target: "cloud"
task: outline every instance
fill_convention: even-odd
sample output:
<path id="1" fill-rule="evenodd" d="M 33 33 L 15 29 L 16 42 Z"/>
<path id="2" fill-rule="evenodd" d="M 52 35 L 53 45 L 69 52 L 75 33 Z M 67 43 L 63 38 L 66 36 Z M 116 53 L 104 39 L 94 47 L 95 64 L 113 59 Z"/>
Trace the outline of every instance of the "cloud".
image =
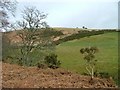
<path id="1" fill-rule="evenodd" d="M 20 11 L 22 11 L 24 6 L 34 6 L 42 12 L 48 13 L 48 18 L 47 16 L 46 20 L 50 26 L 54 27 L 58 26 L 67 27 L 82 27 L 84 25 L 88 27 L 89 28 L 113 28 L 117 27 L 117 18 L 118 20 L 117 6 L 118 5 L 117 2 L 118 0 L 85 0 L 18 0 L 18 2 L 20 1 L 19 6 L 18 4 L 17 15 L 17 19 L 20 19 Z"/>
<path id="2" fill-rule="evenodd" d="M 26 2 L 24 3 L 29 2 L 30 3 L 35 2 L 39 2 L 37 3 L 44 2 L 65 2 L 69 3 L 80 2 L 119 2 L 119 0 L 16 0 L 19 2 Z"/>

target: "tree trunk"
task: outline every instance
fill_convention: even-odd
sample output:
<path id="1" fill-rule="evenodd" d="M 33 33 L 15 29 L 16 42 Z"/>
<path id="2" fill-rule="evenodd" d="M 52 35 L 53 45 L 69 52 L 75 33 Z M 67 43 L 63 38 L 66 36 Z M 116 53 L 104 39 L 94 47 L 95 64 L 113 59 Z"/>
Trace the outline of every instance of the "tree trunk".
<path id="1" fill-rule="evenodd" d="M 92 80 L 94 77 L 94 69 L 92 67 L 91 78 Z"/>

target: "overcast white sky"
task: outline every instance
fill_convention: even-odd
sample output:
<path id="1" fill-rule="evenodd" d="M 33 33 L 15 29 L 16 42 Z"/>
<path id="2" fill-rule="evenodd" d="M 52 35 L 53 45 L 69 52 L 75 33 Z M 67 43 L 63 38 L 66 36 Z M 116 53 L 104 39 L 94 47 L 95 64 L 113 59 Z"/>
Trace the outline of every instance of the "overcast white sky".
<path id="1" fill-rule="evenodd" d="M 24 6 L 34 6 L 38 8 L 41 12 L 48 13 L 48 17 L 46 19 L 47 23 L 52 27 L 77 27 L 81 28 L 83 25 L 89 28 L 117 28 L 118 26 L 118 1 L 120 0 L 17 0 L 18 2 L 17 10 L 16 15 L 16 19 L 20 19 L 20 12 L 23 10 Z"/>

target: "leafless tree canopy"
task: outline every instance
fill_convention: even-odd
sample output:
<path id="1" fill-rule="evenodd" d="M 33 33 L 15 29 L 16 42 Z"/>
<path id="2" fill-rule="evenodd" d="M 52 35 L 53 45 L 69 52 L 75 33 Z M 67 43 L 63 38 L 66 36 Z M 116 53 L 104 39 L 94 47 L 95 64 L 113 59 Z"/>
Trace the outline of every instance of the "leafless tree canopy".
<path id="1" fill-rule="evenodd" d="M 15 1 L 11 0 L 0 0 L 0 28 L 4 28 L 8 26 L 9 24 L 8 17 L 10 16 L 7 14 L 11 13 L 14 17 L 15 16 L 14 13 L 16 9 L 16 4 L 18 3 L 14 0 Z"/>
<path id="2" fill-rule="evenodd" d="M 37 29 L 44 28 L 48 27 L 48 26 L 44 20 L 47 16 L 47 14 L 45 14 L 42 12 L 41 12 L 34 7 L 26 7 L 24 11 L 22 13 L 23 20 L 18 22 L 18 25 L 20 29 L 29 29 L 33 31 L 35 31 Z"/>

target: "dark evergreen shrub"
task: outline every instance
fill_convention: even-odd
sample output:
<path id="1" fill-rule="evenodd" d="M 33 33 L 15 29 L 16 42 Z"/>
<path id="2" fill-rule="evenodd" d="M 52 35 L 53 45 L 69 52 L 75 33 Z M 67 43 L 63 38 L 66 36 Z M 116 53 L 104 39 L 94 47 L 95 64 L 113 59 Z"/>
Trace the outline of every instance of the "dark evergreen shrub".
<path id="1" fill-rule="evenodd" d="M 45 63 L 49 66 L 47 67 L 51 68 L 55 69 L 60 67 L 61 63 L 57 58 L 57 55 L 55 54 L 51 54 L 47 56 L 46 56 L 44 60 L 45 60 Z"/>

